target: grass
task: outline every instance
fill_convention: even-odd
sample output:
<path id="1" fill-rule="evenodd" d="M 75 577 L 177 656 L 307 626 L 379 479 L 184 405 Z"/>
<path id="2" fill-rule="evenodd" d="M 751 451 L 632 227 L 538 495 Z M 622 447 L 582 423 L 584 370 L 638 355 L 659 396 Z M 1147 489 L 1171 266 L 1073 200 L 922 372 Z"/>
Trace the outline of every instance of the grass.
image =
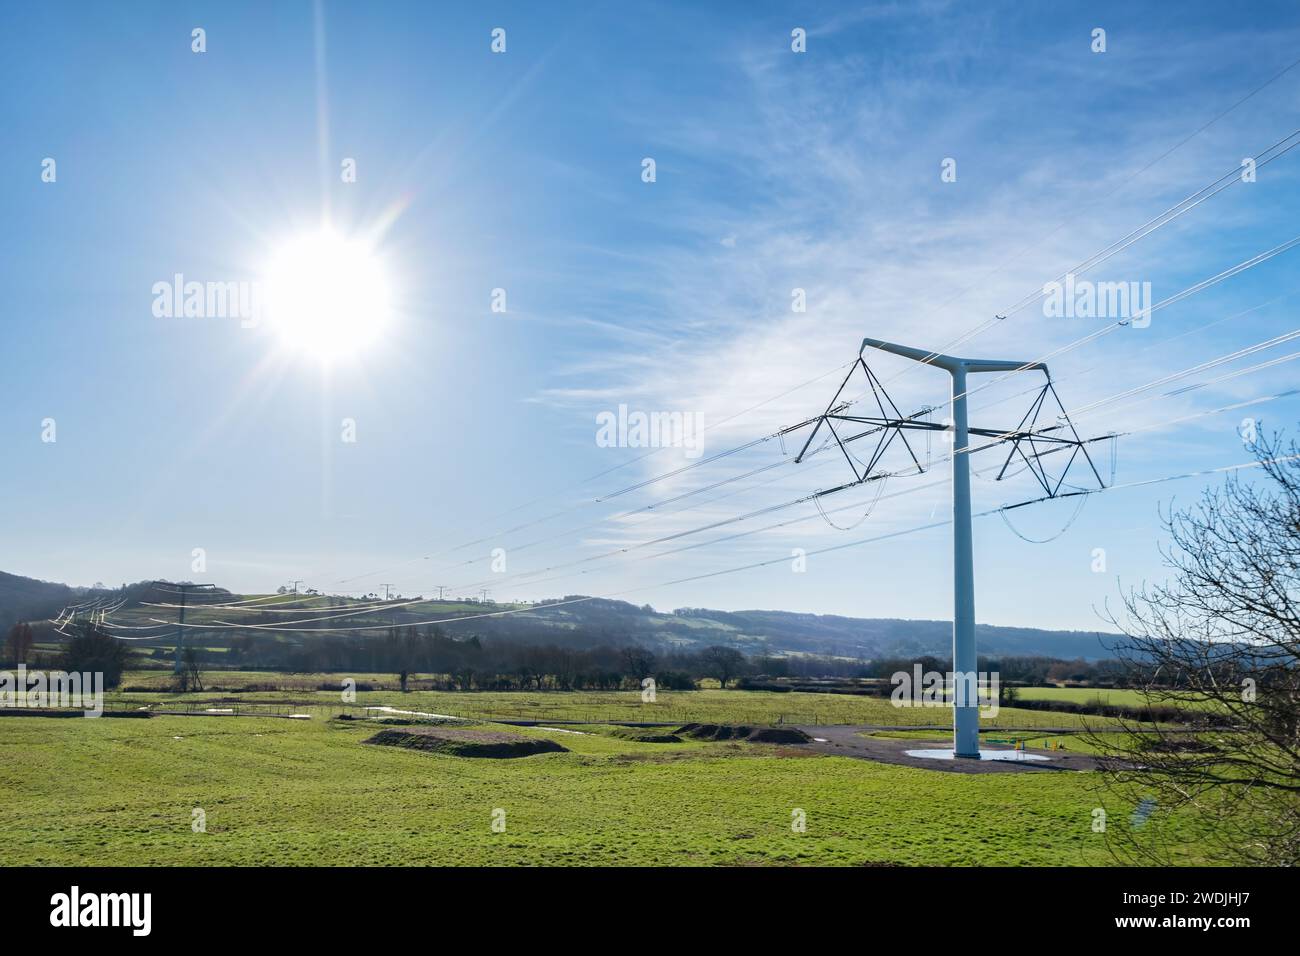
<path id="1" fill-rule="evenodd" d="M 606 734 L 558 734 L 529 728 L 496 728 L 560 741 L 571 751 L 510 760 L 471 759 L 362 744 L 377 729 L 370 722 L 296 721 L 264 718 L 156 717 L 147 720 L 0 718 L 0 831 L 8 862 L 34 864 L 235 865 L 784 864 L 1106 865 L 1112 862 L 1102 835 L 1091 831 L 1094 807 L 1105 806 L 1118 827 L 1132 810 L 1099 793 L 1096 775 L 1083 773 L 952 774 L 742 743 L 643 744 Z M 1167 827 L 1181 848 L 1183 864 L 1203 862 L 1195 830 L 1182 819 L 1156 817 L 1147 825 Z M 206 812 L 206 833 L 191 830 L 195 807 Z M 806 812 L 807 832 L 792 832 L 794 810 Z M 495 810 L 505 810 L 506 832 L 492 832 Z"/>
<path id="2" fill-rule="evenodd" d="M 1192 695 L 1178 691 L 1150 693 L 1135 689 L 1113 689 L 1078 687 L 1026 687 L 1017 689 L 1019 696 L 1026 700 L 1051 700 L 1082 704 L 1089 704 L 1099 701 L 1104 704 L 1134 708 L 1157 707 L 1176 707 L 1190 712 L 1223 713 L 1222 708 L 1215 702 L 1192 699 Z"/>
<path id="3" fill-rule="evenodd" d="M 387 689 L 357 693 L 356 707 L 371 705 L 471 718 L 602 723 L 631 722 L 757 724 L 866 724 L 893 727 L 949 724 L 950 712 L 944 709 L 897 708 L 886 698 L 793 692 L 700 690 L 694 691 L 659 691 L 653 703 L 643 702 L 639 691 L 605 692 L 459 692 Z M 261 672 L 209 672 L 206 681 L 225 690 L 180 695 L 168 691 L 172 676 L 149 671 L 132 671 L 125 674 L 122 686 L 151 689 L 110 695 L 106 705 L 123 709 L 189 707 L 200 709 L 232 696 L 248 704 L 310 711 L 320 716 L 344 708 L 339 691 L 319 691 L 320 684 L 337 684 L 344 678 L 337 674 L 290 675 Z M 982 717 L 982 727 L 1069 728 L 1106 723 L 1104 718 L 1003 707 L 995 717 Z M 361 685 L 394 686 L 392 674 L 356 675 L 355 680 Z M 249 690 L 245 687 L 276 689 Z"/>
<path id="4" fill-rule="evenodd" d="M 1052 700 L 1083 704 L 1099 700 L 1107 704 L 1134 707 L 1143 707 L 1149 702 L 1141 691 L 1133 689 L 1114 689 L 1079 687 L 1023 687 L 1016 689 L 1020 697 L 1027 700 Z"/>

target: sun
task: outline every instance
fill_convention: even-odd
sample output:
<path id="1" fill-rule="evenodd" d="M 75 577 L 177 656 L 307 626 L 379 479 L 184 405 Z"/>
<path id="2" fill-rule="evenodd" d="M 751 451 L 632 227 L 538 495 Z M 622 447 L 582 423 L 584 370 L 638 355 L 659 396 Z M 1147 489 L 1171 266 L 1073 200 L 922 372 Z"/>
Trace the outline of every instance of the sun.
<path id="1" fill-rule="evenodd" d="M 344 237 L 328 228 L 291 238 L 275 250 L 269 261 L 264 280 L 269 321 L 287 349 L 330 362 L 354 355 L 380 339 L 389 322 L 390 289 L 381 258 L 367 243 Z"/>

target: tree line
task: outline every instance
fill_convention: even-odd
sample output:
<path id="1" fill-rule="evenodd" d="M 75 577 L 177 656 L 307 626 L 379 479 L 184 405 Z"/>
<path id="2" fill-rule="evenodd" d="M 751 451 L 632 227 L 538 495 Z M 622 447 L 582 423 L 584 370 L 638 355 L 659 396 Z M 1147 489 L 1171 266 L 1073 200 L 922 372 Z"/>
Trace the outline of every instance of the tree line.
<path id="1" fill-rule="evenodd" d="M 201 666 L 246 670 L 270 670 L 306 673 L 394 673 L 405 689 L 412 675 L 423 674 L 422 686 L 452 690 L 612 690 L 637 688 L 649 677 L 662 689 L 694 689 L 700 679 L 713 678 L 724 688 L 749 671 L 750 664 L 740 650 L 718 646 L 692 650 L 653 650 L 637 645 L 606 644 L 579 648 L 550 644 L 536 644 L 476 636 L 456 639 L 434 625 L 394 627 L 381 636 L 331 635 L 299 643 L 264 634 L 238 634 L 229 638 L 226 650 L 205 649 L 196 655 Z M 154 656 L 167 657 L 171 651 L 158 647 Z"/>
<path id="2" fill-rule="evenodd" d="M 830 657 L 746 655 L 737 648 L 719 645 L 692 649 L 611 642 L 581 647 L 476 635 L 460 639 L 435 626 L 397 626 L 378 637 L 344 633 L 295 642 L 274 634 L 244 633 L 198 640 L 186 648 L 187 689 L 201 686 L 203 669 L 261 670 L 306 673 L 393 673 L 404 684 L 415 674 L 423 675 L 421 686 L 452 690 L 612 690 L 638 688 L 646 677 L 665 690 L 694 689 L 702 679 L 713 679 L 722 687 L 758 686 L 765 681 L 786 682 L 798 687 L 799 680 L 885 680 L 918 664 L 926 671 L 949 671 L 950 660 L 934 656 L 892 657 L 856 661 Z M 73 626 L 78 636 L 56 653 L 33 654 L 34 628 L 21 622 L 9 631 L 3 663 L 69 670 L 107 670 L 113 687 L 120 672 L 130 666 L 130 647 L 84 622 Z M 1042 656 L 980 658 L 979 670 L 998 673 L 1003 684 L 1046 684 L 1065 680 L 1110 687 L 1141 685 L 1142 669 L 1133 662 L 1065 660 Z M 172 647 L 153 647 L 154 660 L 171 661 Z"/>

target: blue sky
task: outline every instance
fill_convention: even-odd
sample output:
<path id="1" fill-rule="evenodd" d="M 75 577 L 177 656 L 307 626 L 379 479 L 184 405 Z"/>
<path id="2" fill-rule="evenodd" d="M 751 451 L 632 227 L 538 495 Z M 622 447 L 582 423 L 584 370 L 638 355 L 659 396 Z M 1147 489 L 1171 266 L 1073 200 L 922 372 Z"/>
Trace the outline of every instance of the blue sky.
<path id="1" fill-rule="evenodd" d="M 280 4 L 7 5 L 0 36 L 0 208 L 5 226 L 0 569 L 79 585 L 166 576 L 263 591 L 297 578 L 323 590 L 479 593 L 502 600 L 596 593 L 667 607 L 771 608 L 868 616 L 943 618 L 951 614 L 948 528 L 808 557 L 806 572 L 793 572 L 788 557 L 945 518 L 947 465 L 922 478 L 890 478 L 872 513 L 852 532 L 829 527 L 810 503 L 651 547 L 642 543 L 792 500 L 848 477 L 829 455 L 720 485 L 784 457 L 776 440 L 704 465 L 677 449 L 601 447 L 596 416 L 619 408 L 699 415 L 706 459 L 820 412 L 864 334 L 935 349 L 990 318 L 1300 127 L 1300 66 L 1232 108 L 1295 59 L 1300 15 L 1294 3 L 1256 4 L 1250 17 L 1222 4 L 663 4 L 434 5 Z M 1051 544 L 1026 544 L 994 516 L 976 521 L 977 619 L 988 623 L 1091 628 L 1122 585 L 1162 577 L 1158 506 L 1189 501 L 1214 477 L 1097 494 Z M 339 233 L 375 236 L 395 310 L 380 343 L 329 365 L 230 318 L 156 318 L 151 286 L 178 273 L 202 281 L 254 280 L 283 240 L 328 218 Z M 1148 328 L 1123 328 L 1049 362 L 1066 408 L 1081 407 L 1297 329 L 1297 248 L 1157 312 Z M 1294 386 L 1294 361 L 1168 394 L 1295 351 L 1292 341 L 1102 406 L 1078 423 L 1086 435 L 1145 428 L 1117 443 L 1119 484 L 1248 461 L 1237 430 L 1245 416 L 1293 430 L 1300 416 L 1294 399 L 1200 415 Z M 1088 279 L 1148 283 L 1158 301 L 1297 236 L 1297 149 L 1106 260 Z M 1034 360 L 1101 328 L 1105 320 L 1049 317 L 1034 303 L 961 345 L 972 356 Z M 947 398 L 943 373 L 868 356 L 904 412 Z M 1014 426 L 1032 381 L 1013 380 L 971 397 L 973 423 Z M 1054 502 L 1008 515 L 1026 537 L 1049 537 L 1073 515 L 1074 502 Z M 974 482 L 977 511 L 1035 496 L 1027 478 Z M 840 524 L 857 520 L 876 494 L 864 487 L 823 499 Z M 796 519 L 797 523 L 660 557 L 659 552 Z M 667 582 L 770 559 L 771 567 L 665 586 Z M 675 476 L 611 498 L 611 493 L 695 463 Z M 792 29 L 807 30 L 807 52 L 791 52 Z M 191 52 L 192 28 L 206 30 L 207 52 Z M 343 159 L 356 159 L 357 182 L 340 181 Z M 43 158 L 57 160 L 57 181 L 42 182 Z M 495 288 L 507 290 L 506 313 L 489 308 Z M 489 49 L 496 27 L 506 29 L 506 52 Z M 206 572 L 191 571 L 193 548 L 205 550 Z M 341 441 L 342 419 L 355 421 L 356 442 Z M 806 290 L 807 311 L 792 311 L 794 288 Z M 1096 27 L 1106 30 L 1106 52 L 1091 51 Z M 57 441 L 42 441 L 43 420 L 55 420 Z"/>

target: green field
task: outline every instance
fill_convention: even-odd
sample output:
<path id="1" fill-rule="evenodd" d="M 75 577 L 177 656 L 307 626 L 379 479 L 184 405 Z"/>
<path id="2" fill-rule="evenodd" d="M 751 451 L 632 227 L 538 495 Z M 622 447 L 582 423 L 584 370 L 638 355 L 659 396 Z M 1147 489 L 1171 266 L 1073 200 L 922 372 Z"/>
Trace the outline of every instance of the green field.
<path id="1" fill-rule="evenodd" d="M 180 716 L 143 719 L 0 718 L 0 830 L 10 862 L 36 864 L 338 864 L 802 864 L 1105 865 L 1113 862 L 1102 835 L 1091 831 L 1094 808 L 1107 807 L 1113 826 L 1122 826 L 1133 808 L 1108 805 L 1090 773 L 952 774 L 750 744 L 720 743 L 645 744 L 606 736 L 521 730 L 557 740 L 572 751 L 510 760 L 469 759 L 362 744 L 377 729 L 369 722 Z M 1183 863 L 1201 862 L 1195 832 L 1179 819 L 1152 820 L 1177 834 Z M 205 810 L 207 832 L 192 832 L 193 809 Z M 793 810 L 806 811 L 807 832 L 792 832 Z M 492 832 L 492 813 L 505 810 L 506 832 Z"/>
<path id="2" fill-rule="evenodd" d="M 1142 691 L 1131 689 L 1115 689 L 1080 687 L 1024 687 L 1016 689 L 1019 696 L 1027 700 L 1057 700 L 1083 704 L 1098 700 L 1108 704 L 1132 707 L 1141 707 L 1147 704 L 1147 697 Z"/>
<path id="3" fill-rule="evenodd" d="M 44 864 L 791 864 L 1105 865 L 1114 862 L 1103 835 L 1092 832 L 1093 810 L 1105 806 L 1114 826 L 1124 826 L 1132 807 L 1112 806 L 1094 774 L 1077 772 L 954 774 L 747 743 L 647 743 L 618 737 L 608 722 L 845 723 L 898 728 L 948 723 L 946 709 L 898 709 L 882 698 L 819 694 L 708 690 L 661 693 L 649 704 L 638 693 L 399 692 L 392 674 L 356 675 L 362 689 L 352 704 L 320 686 L 340 682 L 339 675 L 211 671 L 206 693 L 174 694 L 165 671 L 130 671 L 108 707 L 156 713 L 144 719 L 0 718 L 0 831 L 13 860 Z M 379 726 L 373 721 L 331 719 L 340 714 L 362 715 L 367 705 L 477 719 L 487 728 L 550 738 L 572 751 L 511 759 L 479 759 L 362 744 Z M 1078 727 L 1078 716 L 1004 708 L 984 729 Z M 1175 835 L 1184 863 L 1202 862 L 1195 833 L 1184 820 L 1156 820 Z M 520 728 L 488 723 L 488 718 L 583 722 L 560 729 Z M 159 715 L 164 710 L 202 711 L 210 706 L 241 711 L 239 716 Z M 206 833 L 190 828 L 195 807 L 206 812 Z M 795 809 L 806 812 L 806 833 L 790 828 Z M 505 810 L 506 832 L 492 832 L 492 813 Z M 308 721 L 271 718 L 276 713 L 310 713 Z M 1082 749 L 1078 737 L 1059 737 L 1072 750 Z M 924 738 L 943 734 L 890 730 Z M 1050 739 L 1034 731 L 1031 746 Z"/>
<path id="4" fill-rule="evenodd" d="M 1043 700 L 1064 701 L 1080 704 L 1088 704 L 1098 701 L 1104 704 L 1135 708 L 1152 707 L 1176 707 L 1190 711 L 1214 712 L 1219 709 L 1209 702 L 1192 700 L 1190 696 L 1177 691 L 1147 692 L 1135 689 L 1115 689 L 1080 687 L 1027 687 L 1016 689 L 1020 698 L 1026 700 Z"/>
<path id="5" fill-rule="evenodd" d="M 945 709 L 893 707 L 888 698 L 792 692 L 699 690 L 695 691 L 659 691 L 653 703 L 643 702 L 639 691 L 601 692 L 455 692 L 414 690 L 402 694 L 392 674 L 355 675 L 358 684 L 393 688 L 358 692 L 356 703 L 345 709 L 340 692 L 320 690 L 321 684 L 338 684 L 343 678 L 336 674 L 287 675 L 262 672 L 211 671 L 204 677 L 210 689 L 202 693 L 177 694 L 167 690 L 173 680 L 169 672 L 132 670 L 123 677 L 123 687 L 137 689 L 108 696 L 110 708 L 201 709 L 207 706 L 240 707 L 253 713 L 257 708 L 278 707 L 281 713 L 298 710 L 322 717 L 368 705 L 472 718 L 597 723 L 622 722 L 792 724 L 868 724 L 884 726 L 949 725 L 952 715 Z M 982 727 L 1068 728 L 1105 725 L 1103 718 L 1003 707 L 995 717 L 982 718 Z M 412 686 L 418 686 L 421 676 L 415 675 Z"/>

